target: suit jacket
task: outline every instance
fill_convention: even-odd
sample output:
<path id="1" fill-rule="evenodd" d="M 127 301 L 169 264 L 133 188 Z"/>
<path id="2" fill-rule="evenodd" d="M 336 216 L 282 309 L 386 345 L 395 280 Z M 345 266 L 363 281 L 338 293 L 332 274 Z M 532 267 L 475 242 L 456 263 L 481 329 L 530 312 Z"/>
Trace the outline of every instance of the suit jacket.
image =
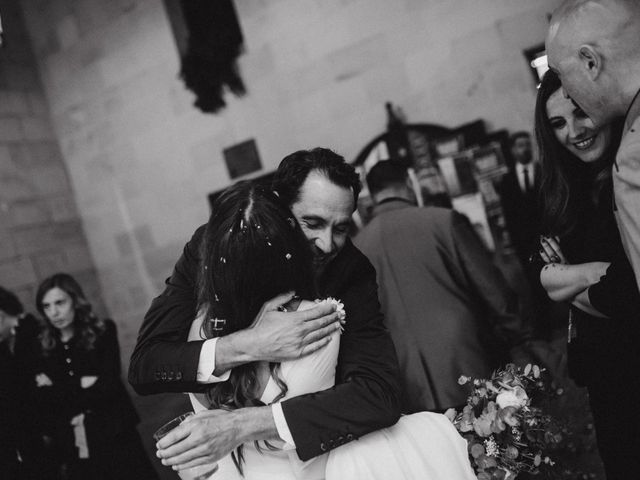
<path id="1" fill-rule="evenodd" d="M 506 223 L 512 242 L 521 261 L 525 264 L 530 255 L 539 248 L 537 238 L 541 231 L 541 207 L 538 193 L 541 180 L 541 166 L 537 161 L 534 165 L 534 185 L 532 191 L 525 194 L 520 187 L 514 167 L 504 176 L 498 187 L 498 192 L 500 196 Z"/>
<path id="2" fill-rule="evenodd" d="M 364 255 L 348 240 L 346 245 L 327 267 L 318 282 L 322 295 L 336 297 L 344 302 L 348 318 L 341 340 L 335 386 L 325 391 L 293 398 L 282 402 L 283 412 L 296 445 L 299 458 L 306 460 L 370 432 L 396 423 L 400 412 L 397 358 L 389 333 L 384 326 L 378 300 L 375 271 Z M 199 247 L 204 231 L 204 225 L 195 232 L 175 266 L 172 276 L 167 279 L 165 291 L 154 300 L 144 319 L 130 363 L 129 382 L 139 394 L 169 392 L 202 391 L 204 386 L 196 382 L 197 369 L 202 342 L 187 342 L 189 328 L 196 315 L 196 283 L 199 258 Z"/>
<path id="3" fill-rule="evenodd" d="M 486 377 L 498 363 L 508 357 L 508 347 L 520 344 L 530 338 L 530 329 L 517 314 L 517 298 L 493 263 L 489 255 L 466 218 L 455 211 L 435 207 L 419 208 L 403 201 L 395 200 L 377 206 L 374 210 L 374 218 L 356 237 L 355 242 L 376 268 L 384 317 L 398 352 L 403 390 L 403 411 L 409 413 L 424 410 L 440 410 L 465 404 L 468 391 L 456 383 L 461 374 Z"/>
<path id="4" fill-rule="evenodd" d="M 112 443 L 118 434 L 134 429 L 139 419 L 134 407 L 121 379 L 121 363 L 115 323 L 107 318 L 105 331 L 97 338 L 93 349 L 89 350 L 79 347 L 74 338 L 66 344 L 59 342 L 49 355 L 43 356 L 35 369 L 36 373 L 44 373 L 51 380 L 53 385 L 37 387 L 36 398 L 43 423 L 59 442 L 59 446 L 72 458 L 77 458 L 72 429 L 69 423 L 72 417 L 85 412 L 85 425 L 91 457 L 114 448 Z M 97 382 L 88 388 L 81 388 L 81 376 L 98 376 Z"/>

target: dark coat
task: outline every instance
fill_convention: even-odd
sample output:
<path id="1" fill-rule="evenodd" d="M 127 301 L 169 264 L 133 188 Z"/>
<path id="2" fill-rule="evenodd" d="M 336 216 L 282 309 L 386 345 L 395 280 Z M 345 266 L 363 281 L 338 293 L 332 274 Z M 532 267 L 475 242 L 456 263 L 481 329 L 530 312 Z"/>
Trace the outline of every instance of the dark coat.
<path id="1" fill-rule="evenodd" d="M 395 424 L 400 414 L 397 358 L 389 333 L 384 326 L 377 295 L 375 271 L 364 255 L 348 240 L 346 245 L 326 269 L 319 281 L 321 294 L 342 299 L 349 318 L 341 339 L 335 387 L 322 392 L 293 398 L 282 402 L 283 412 L 301 459 L 307 460 L 372 431 Z M 196 382 L 197 369 L 202 341 L 187 342 L 188 331 L 196 314 L 196 283 L 199 258 L 199 247 L 204 231 L 203 225 L 194 234 L 177 263 L 163 293 L 153 301 L 141 327 L 130 365 L 129 382 L 139 394 L 166 392 L 200 391 L 204 387 Z"/>
<path id="2" fill-rule="evenodd" d="M 518 256 L 525 266 L 529 256 L 538 249 L 538 236 L 541 231 L 541 216 L 542 208 L 539 197 L 539 188 L 541 180 L 541 166 L 537 161 L 534 165 L 534 186 L 531 192 L 525 194 L 520 187 L 517 176 L 514 169 L 510 169 L 498 185 L 498 192 L 500 196 L 506 224 L 512 242 Z"/>
<path id="3" fill-rule="evenodd" d="M 509 347 L 519 345 L 530 338 L 531 331 L 518 315 L 517 298 L 491 260 L 490 256 L 466 218 L 455 211 L 435 207 L 419 208 L 402 201 L 394 200 L 375 207 L 373 220 L 358 234 L 354 242 L 368 257 L 377 271 L 381 302 L 386 324 L 391 333 L 399 356 L 403 393 L 403 411 L 410 413 L 425 410 L 442 410 L 463 405 L 469 392 L 456 382 L 461 375 L 487 377 L 498 363 L 508 359 Z"/>
<path id="4" fill-rule="evenodd" d="M 93 478 L 157 478 L 144 451 L 135 427 L 140 420 L 121 379 L 121 361 L 116 326 L 112 320 L 106 319 L 105 329 L 98 337 L 92 349 L 88 350 L 80 346 L 74 337 L 66 344 L 60 341 L 48 355 L 42 355 L 35 370 L 36 374 L 43 373 L 51 380 L 52 385 L 37 387 L 36 397 L 43 424 L 60 450 L 62 458 L 74 468 L 81 468 L 72 478 L 80 478 L 84 475 L 89 475 Z M 84 422 L 90 458 L 90 462 L 78 462 L 78 453 L 70 420 L 82 412 L 85 416 Z M 97 381 L 88 388 L 81 388 L 82 376 L 97 376 Z"/>

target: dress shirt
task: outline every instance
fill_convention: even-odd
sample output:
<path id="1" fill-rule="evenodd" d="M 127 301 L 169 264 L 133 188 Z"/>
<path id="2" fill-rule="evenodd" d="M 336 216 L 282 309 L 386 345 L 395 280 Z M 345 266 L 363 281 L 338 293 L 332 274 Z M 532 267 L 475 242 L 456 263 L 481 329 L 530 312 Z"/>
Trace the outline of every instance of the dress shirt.
<path id="1" fill-rule="evenodd" d="M 525 186 L 525 170 L 527 170 L 529 181 L 529 190 L 533 189 L 534 185 L 534 179 L 535 171 L 533 162 L 531 162 L 526 165 L 521 164 L 520 162 L 516 162 L 516 173 L 518 180 L 519 185 L 522 192 L 527 193 Z"/>

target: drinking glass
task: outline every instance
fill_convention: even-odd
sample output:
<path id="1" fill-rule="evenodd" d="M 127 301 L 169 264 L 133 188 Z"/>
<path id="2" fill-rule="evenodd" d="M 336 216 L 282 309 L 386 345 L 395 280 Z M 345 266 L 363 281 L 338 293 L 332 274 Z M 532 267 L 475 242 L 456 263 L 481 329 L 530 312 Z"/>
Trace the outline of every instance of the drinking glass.
<path id="1" fill-rule="evenodd" d="M 218 469 L 217 463 L 209 463 L 178 471 L 177 473 L 182 480 L 209 480 Z M 183 422 L 187 418 L 195 412 L 187 412 L 171 420 L 159 428 L 153 435 L 154 441 L 158 441 Z"/>

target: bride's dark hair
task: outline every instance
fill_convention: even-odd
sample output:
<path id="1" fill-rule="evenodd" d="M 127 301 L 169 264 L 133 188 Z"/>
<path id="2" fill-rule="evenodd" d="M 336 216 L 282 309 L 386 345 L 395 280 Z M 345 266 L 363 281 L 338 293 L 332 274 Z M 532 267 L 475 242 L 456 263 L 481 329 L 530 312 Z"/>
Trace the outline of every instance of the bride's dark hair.
<path id="1" fill-rule="evenodd" d="M 316 298 L 311 252 L 307 240 L 293 215 L 274 193 L 263 186 L 250 181 L 244 181 L 231 186 L 216 199 L 200 246 L 201 256 L 198 283 L 198 310 L 204 313 L 203 331 L 207 338 L 229 334 L 249 327 L 265 302 L 282 293 L 294 290 L 302 298 Z M 207 394 L 212 408 L 235 409 L 259 404 L 256 363 L 249 363 L 233 369 L 227 382 L 216 383 Z M 281 390 L 280 398 L 286 393 L 287 387 L 278 375 L 279 364 L 273 362 L 270 366 L 274 378 Z M 242 451 L 240 446 L 233 459 L 241 471 Z"/>

